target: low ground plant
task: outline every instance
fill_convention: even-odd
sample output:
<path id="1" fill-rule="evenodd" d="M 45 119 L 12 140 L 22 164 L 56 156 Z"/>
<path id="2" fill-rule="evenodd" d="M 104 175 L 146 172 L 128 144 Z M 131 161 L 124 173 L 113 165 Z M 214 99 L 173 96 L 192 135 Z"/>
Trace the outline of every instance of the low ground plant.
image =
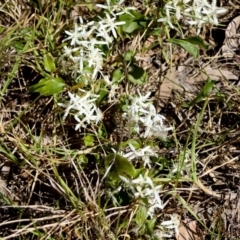
<path id="1" fill-rule="evenodd" d="M 198 156 L 198 152 L 207 146 L 213 146 L 216 142 L 198 140 L 199 129 L 210 108 L 211 95 L 222 99 L 210 76 L 190 102 L 181 98 L 180 108 L 190 109 L 197 107 L 195 121 L 190 123 L 183 140 L 179 134 L 180 123 L 172 118 L 169 112 L 160 108 L 162 99 L 157 98 L 156 90 L 161 84 L 161 80 L 150 81 L 154 69 L 164 75 L 166 70 L 173 71 L 176 50 L 196 60 L 208 50 L 208 43 L 201 33 L 219 24 L 218 16 L 227 12 L 226 8 L 217 6 L 217 1 L 182 0 L 158 1 L 140 1 L 109 0 L 97 3 L 88 1 L 29 1 L 16 3 L 10 0 L 0 5 L 0 10 L 7 18 L 1 20 L 0 32 L 2 36 L 0 52 L 3 57 L 0 63 L 0 69 L 2 74 L 0 99 L 2 109 L 17 107 L 16 111 L 7 115 L 2 114 L 1 127 L 0 152 L 4 158 L 3 166 L 9 163 L 11 171 L 7 171 L 9 183 L 3 182 L 1 197 L 2 209 L 12 209 L 12 214 L 8 213 L 0 225 L 5 231 L 0 233 L 7 239 L 13 238 L 34 239 L 151 239 L 181 239 L 180 225 L 184 217 L 183 211 L 197 221 L 200 228 L 215 238 L 218 234 L 216 227 L 222 225 L 217 220 L 214 226 L 207 225 L 195 212 L 189 201 L 192 196 L 184 193 L 194 191 L 198 187 L 205 191 L 199 181 L 199 176 L 204 165 Z M 157 66 L 143 64 L 150 51 L 160 58 Z M 20 95 L 14 104 L 15 94 Z"/>

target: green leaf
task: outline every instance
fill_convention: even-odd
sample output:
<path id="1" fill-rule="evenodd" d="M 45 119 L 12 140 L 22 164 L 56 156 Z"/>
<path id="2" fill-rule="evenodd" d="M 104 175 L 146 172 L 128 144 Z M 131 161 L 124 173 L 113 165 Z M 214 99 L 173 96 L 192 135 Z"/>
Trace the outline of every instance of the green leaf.
<path id="1" fill-rule="evenodd" d="M 125 24 L 121 26 L 123 31 L 127 33 L 131 33 L 135 31 L 135 30 L 144 29 L 145 29 L 147 25 L 147 21 L 145 20 L 143 15 L 142 15 L 136 11 L 130 11 L 130 14 L 123 14 L 119 17 L 119 21 L 125 21 Z"/>
<path id="2" fill-rule="evenodd" d="M 133 178 L 138 175 L 139 172 L 135 169 L 131 162 L 126 158 L 116 153 L 111 153 L 113 154 L 109 154 L 105 159 L 105 165 L 106 169 L 112 164 L 111 170 L 109 172 L 109 177 L 116 180 L 117 179 L 119 179 L 119 175 L 128 175 L 129 177 L 133 177 Z M 113 165 L 112 163 L 113 161 Z"/>
<path id="3" fill-rule="evenodd" d="M 129 13 L 125 13 L 120 15 L 119 17 L 119 21 L 131 21 L 136 19 L 140 19 L 144 17 L 144 15 L 143 15 L 137 11 L 135 10 L 130 10 Z"/>
<path id="4" fill-rule="evenodd" d="M 184 103 L 183 106 L 184 107 L 188 107 L 193 106 L 197 103 L 201 101 L 202 101 L 202 99 L 206 98 L 212 91 L 214 84 L 214 82 L 209 78 L 208 77 L 207 81 L 201 90 L 198 94 L 197 97 L 188 103 Z"/>
<path id="5" fill-rule="evenodd" d="M 21 35 L 30 34 L 31 36 L 33 29 L 29 27 L 27 27 L 22 29 L 21 28 L 20 33 Z"/>
<path id="6" fill-rule="evenodd" d="M 88 161 L 88 157 L 87 159 L 86 155 L 80 155 L 77 157 L 77 161 L 80 166 L 84 168 L 86 165 L 87 167 Z"/>
<path id="7" fill-rule="evenodd" d="M 141 147 L 141 143 L 139 139 L 138 141 L 134 139 L 130 139 L 126 141 L 121 143 L 120 146 L 121 147 L 127 147 L 130 143 L 135 149 L 139 149 Z"/>
<path id="8" fill-rule="evenodd" d="M 103 89 L 101 89 L 98 93 L 99 96 L 96 101 L 97 105 L 102 104 L 100 103 L 104 100 L 108 93 L 109 92 Z"/>
<path id="9" fill-rule="evenodd" d="M 136 30 L 141 29 L 145 29 L 146 27 L 146 22 L 143 22 L 139 20 L 135 20 L 131 22 L 127 22 L 122 26 L 122 30 L 127 33 L 131 33 L 135 31 Z"/>
<path id="10" fill-rule="evenodd" d="M 124 55 L 124 60 L 128 62 L 130 62 L 134 60 L 134 51 L 127 51 Z"/>
<path id="11" fill-rule="evenodd" d="M 135 84 L 142 85 L 146 82 L 147 75 L 146 71 L 142 68 L 134 64 L 132 65 L 130 65 L 128 75 L 128 80 L 133 83 Z"/>
<path id="12" fill-rule="evenodd" d="M 94 136 L 89 134 L 84 137 L 84 142 L 85 146 L 89 147 L 94 146 Z"/>
<path id="13" fill-rule="evenodd" d="M 113 73 L 112 78 L 113 83 L 117 83 L 118 82 L 122 79 L 123 74 L 121 70 L 120 69 L 116 69 Z"/>
<path id="14" fill-rule="evenodd" d="M 154 226 L 155 228 L 156 218 L 154 218 L 146 221 L 146 225 L 149 235 L 152 235 L 153 234 Z"/>
<path id="15" fill-rule="evenodd" d="M 46 71 L 51 73 L 55 71 L 56 69 L 56 68 L 53 56 L 49 53 L 45 53 L 44 55 L 43 64 L 44 64 L 44 68 Z"/>
<path id="16" fill-rule="evenodd" d="M 37 92 L 44 96 L 49 96 L 62 92 L 63 88 L 65 85 L 65 84 L 62 78 L 45 78 L 43 79 L 42 79 L 36 84 L 30 87 L 29 86 L 29 91 L 32 92 Z"/>
<path id="17" fill-rule="evenodd" d="M 181 47 L 191 54 L 195 58 L 197 58 L 199 55 L 199 51 L 198 47 L 191 43 L 185 40 L 177 39 L 168 39 L 167 41 L 171 43 L 175 44 Z"/>
<path id="18" fill-rule="evenodd" d="M 135 218 L 136 224 L 139 226 L 137 227 L 142 227 L 144 224 L 145 226 L 145 224 L 147 217 L 147 210 L 146 206 L 142 205 L 139 205 L 139 207 Z"/>
<path id="19" fill-rule="evenodd" d="M 13 40 L 12 45 L 16 50 L 19 54 L 24 48 L 24 44 L 20 41 L 14 41 Z"/>
<path id="20" fill-rule="evenodd" d="M 0 34 L 4 32 L 6 28 L 2 26 L 0 26 Z"/>
<path id="21" fill-rule="evenodd" d="M 204 43 L 204 41 L 201 37 L 197 36 L 191 36 L 189 37 L 185 39 L 183 39 L 195 45 L 197 45 L 202 48 L 206 50 L 208 49 L 208 45 Z"/>

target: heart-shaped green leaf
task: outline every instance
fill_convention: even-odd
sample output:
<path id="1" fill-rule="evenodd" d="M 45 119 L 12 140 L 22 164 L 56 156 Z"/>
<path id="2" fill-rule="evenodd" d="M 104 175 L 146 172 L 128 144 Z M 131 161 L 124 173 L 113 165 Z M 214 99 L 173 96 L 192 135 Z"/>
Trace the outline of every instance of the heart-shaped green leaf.
<path id="1" fill-rule="evenodd" d="M 128 75 L 128 80 L 131 82 L 135 84 L 142 85 L 145 83 L 147 76 L 147 75 L 146 71 L 142 68 L 136 65 L 137 64 L 132 64 L 131 66 L 130 64 Z"/>
<path id="2" fill-rule="evenodd" d="M 123 74 L 122 70 L 118 69 L 116 69 L 113 73 L 112 77 L 112 81 L 113 83 L 117 83 L 122 79 L 123 75 Z"/>
<path id="3" fill-rule="evenodd" d="M 143 15 L 142 15 L 136 11 L 131 11 L 127 14 L 123 14 L 119 17 L 119 21 L 123 21 L 126 23 L 122 26 L 122 30 L 127 33 L 131 33 L 135 31 L 136 30 L 141 29 L 145 29 L 147 25 L 147 21 L 145 20 Z"/>

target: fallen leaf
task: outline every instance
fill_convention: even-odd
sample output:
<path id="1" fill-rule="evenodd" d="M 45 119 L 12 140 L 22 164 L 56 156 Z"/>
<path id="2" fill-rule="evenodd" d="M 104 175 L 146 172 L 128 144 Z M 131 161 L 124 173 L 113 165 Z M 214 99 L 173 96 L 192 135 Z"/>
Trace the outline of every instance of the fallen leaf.
<path id="1" fill-rule="evenodd" d="M 175 80 L 176 80 L 177 73 L 176 68 L 173 68 L 168 70 L 166 75 L 165 75 L 162 83 L 156 95 L 160 103 L 160 107 L 163 107 L 163 103 L 164 105 L 169 99 L 171 96 L 173 88 L 174 90 L 174 85 L 176 84 Z"/>
<path id="2" fill-rule="evenodd" d="M 188 220 L 184 220 L 183 219 L 182 224 L 179 228 L 179 233 L 176 237 L 177 240 L 202 240 L 203 238 L 202 234 L 200 230 L 197 226 L 197 225 L 196 221 Z"/>
<path id="3" fill-rule="evenodd" d="M 222 47 L 222 55 L 225 57 L 231 58 L 232 57 L 235 55 L 235 51 L 237 50 L 240 43 L 239 40 L 239 35 L 237 32 L 239 28 L 240 24 L 240 16 L 239 16 L 235 18 L 230 22 L 225 31 L 225 40 Z"/>

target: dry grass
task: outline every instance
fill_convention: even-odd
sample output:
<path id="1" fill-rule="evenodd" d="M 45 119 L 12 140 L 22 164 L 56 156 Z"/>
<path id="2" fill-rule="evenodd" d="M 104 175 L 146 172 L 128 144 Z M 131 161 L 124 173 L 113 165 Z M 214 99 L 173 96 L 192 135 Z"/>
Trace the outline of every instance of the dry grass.
<path id="1" fill-rule="evenodd" d="M 61 43 L 64 29 L 70 24 L 69 19 L 75 2 L 61 3 L 57 1 L 48 5 L 43 3 L 42 10 L 25 1 L 8 1 L 0 5 L 1 12 L 0 25 L 4 29 L 0 34 L 1 41 L 0 50 L 1 57 L 0 64 L 0 164 L 1 168 L 0 195 L 0 236 L 4 239 L 140 239 L 150 239 L 137 230 L 134 215 L 140 209 L 127 199 L 121 206 L 113 206 L 110 187 L 106 187 L 103 177 L 106 170 L 103 163 L 104 149 L 111 141 L 124 139 L 118 133 L 123 129 L 111 129 L 113 122 L 106 117 L 106 128 L 110 121 L 109 135 L 104 141 L 100 138 L 94 147 L 84 147 L 82 134 L 73 129 L 74 119 L 69 119 L 63 124 L 62 117 L 62 109 L 58 108 L 53 97 L 44 97 L 28 91 L 28 87 L 38 82 L 42 78 L 41 57 L 44 50 L 53 52 L 58 59 L 61 54 Z M 197 177 L 201 185 L 189 179 L 185 180 L 178 176 L 172 178 L 164 185 L 163 198 L 167 204 L 164 210 L 158 213 L 159 220 L 170 213 L 178 213 L 183 219 L 197 219 L 202 239 L 240 239 L 240 198 L 239 185 L 240 177 L 239 148 L 240 134 L 240 120 L 239 111 L 240 95 L 237 83 L 223 78 L 217 82 L 211 95 L 193 106 L 184 109 L 181 104 L 194 98 L 198 92 L 180 92 L 174 89 L 165 104 L 158 103 L 159 95 L 155 95 L 161 113 L 165 115 L 169 122 L 176 127 L 174 133 L 164 142 L 160 142 L 162 159 L 166 162 L 166 168 L 158 176 L 167 179 L 169 163 L 179 160 L 180 153 L 190 149 L 195 152 L 197 160 Z M 170 63 L 176 66 L 185 61 L 187 56 L 180 54 L 174 58 L 179 49 L 168 50 L 165 42 L 161 39 L 165 52 L 161 52 L 159 45 L 151 50 L 141 49 L 143 45 L 160 40 L 147 38 L 145 32 L 121 43 L 109 59 L 109 65 L 105 67 L 109 70 L 115 59 L 125 51 L 134 47 L 138 53 L 137 61 L 148 71 L 150 81 L 142 87 L 142 91 L 161 94 L 158 90 L 169 67 L 166 56 L 171 53 L 174 61 Z M 206 107 L 194 140 L 194 128 L 205 103 Z M 86 7 L 79 5 L 79 13 L 87 12 Z M 64 75 L 66 80 L 69 73 L 63 73 L 60 64 L 58 73 Z M 133 92 L 132 86 L 124 86 L 124 91 Z M 110 112 L 116 113 L 113 106 L 105 106 Z M 203 83 L 199 82 L 196 87 L 197 91 L 202 88 Z M 238 64 L 231 64 L 231 67 L 238 71 Z M 202 58 L 207 60 L 207 53 L 203 53 Z M 215 52 L 212 50 L 210 57 L 214 57 Z M 218 66 L 227 66 L 219 61 Z M 199 72 L 198 68 L 193 66 L 194 70 Z M 119 123 L 116 116 L 115 125 Z M 160 69 L 159 65 L 167 67 Z M 196 147 L 192 144 L 196 140 Z"/>

